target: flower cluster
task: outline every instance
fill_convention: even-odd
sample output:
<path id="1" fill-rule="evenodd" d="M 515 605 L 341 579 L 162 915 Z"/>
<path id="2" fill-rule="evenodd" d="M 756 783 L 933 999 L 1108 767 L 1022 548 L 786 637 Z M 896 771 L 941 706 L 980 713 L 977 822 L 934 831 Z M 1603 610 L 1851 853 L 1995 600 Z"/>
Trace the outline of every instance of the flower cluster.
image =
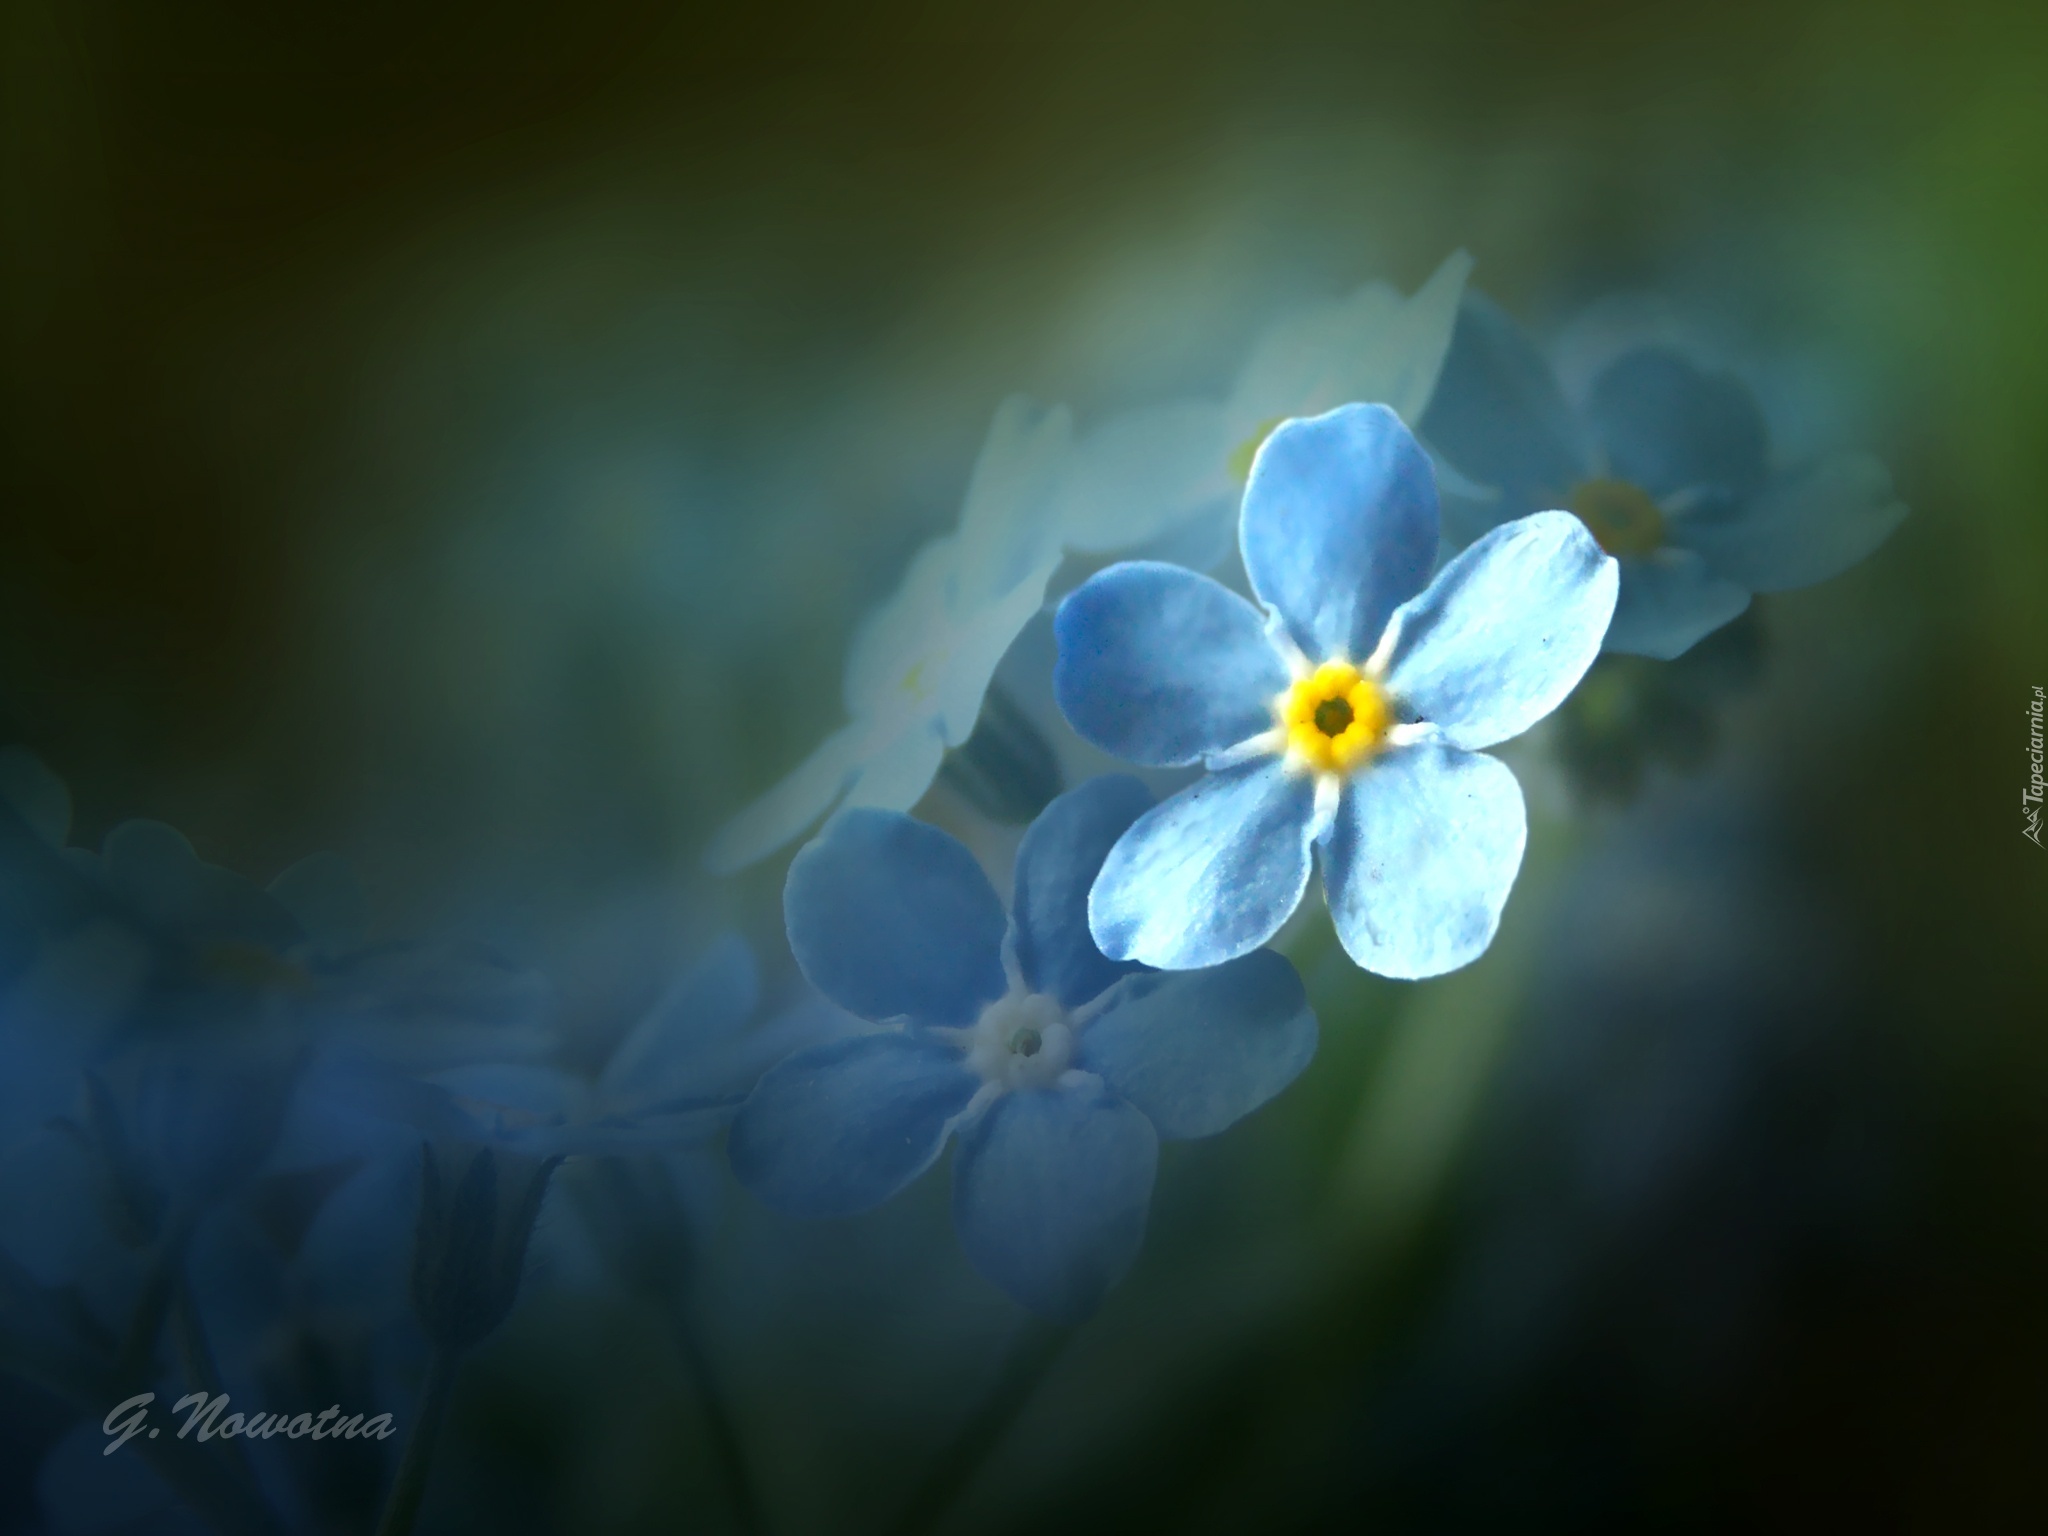
<path id="1" fill-rule="evenodd" d="M 954 529 L 924 547 L 848 648 L 841 697 L 847 721 L 711 839 L 705 865 L 734 872 L 820 828 L 789 862 L 773 941 L 722 930 L 681 966 L 664 920 L 637 979 L 591 989 L 473 942 L 381 939 L 345 863 L 315 856 L 262 887 L 207 862 L 170 826 L 135 820 L 74 848 L 65 785 L 24 752 L 0 752 L 0 1366 L 41 1385 L 81 1417 L 47 1455 L 40 1493 L 54 1529 L 142 1528 L 176 1497 L 222 1528 L 408 1528 L 457 1365 L 510 1318 L 535 1268 L 632 1291 L 674 1326 L 743 1527 L 751 1524 L 745 1462 L 692 1314 L 702 1211 L 735 1182 L 782 1216 L 851 1217 L 891 1202 L 950 1155 L 952 1231 L 973 1270 L 1029 1313 L 1066 1325 L 1092 1315 L 1139 1260 L 1167 1142 L 1213 1138 L 1275 1099 L 1310 1066 L 1320 1034 L 1289 925 L 1318 881 L 1338 947 L 1364 971 L 1408 982 L 1447 974 L 1487 953 L 1521 869 L 1530 819 L 1517 774 L 1490 752 L 1564 708 L 1557 749 L 1591 779 L 1626 788 L 1649 756 L 1682 757 L 1752 650 L 1750 594 L 1812 584 L 1869 555 L 1904 517 L 1882 468 L 1858 456 L 1779 467 L 1750 392 L 1666 347 L 1629 350 L 1573 402 L 1528 338 L 1466 282 L 1461 252 L 1409 297 L 1381 284 L 1286 316 L 1259 336 L 1228 394 L 1140 408 L 1077 432 L 1067 411 L 1012 398 L 997 410 Z M 119 1400 L 257 1398 L 284 1370 L 339 1360 L 365 1400 L 419 1384 L 410 1450 L 308 1475 L 266 1439 L 226 1455 L 131 1430 L 117 1477 L 93 1476 L 92 1416 Z M 991 691 L 997 665 L 1050 606 L 1049 703 Z M 939 807 L 962 837 L 911 814 L 944 773 L 968 804 Z M 1152 775 L 1071 773 L 1102 753 Z M 1007 903 L 987 873 L 1015 853 Z"/>
<path id="2" fill-rule="evenodd" d="M 1744 612 L 1752 595 L 1809 586 L 1840 573 L 1876 550 L 1906 516 L 1882 465 L 1863 454 L 1842 454 L 1785 470 L 1772 466 L 1766 424 L 1751 392 L 1731 375 L 1708 371 L 1666 345 L 1639 345 L 1610 362 L 1575 406 L 1535 345 L 1498 306 L 1477 293 L 1467 293 L 1422 431 L 1476 494 L 1455 499 L 1457 532 L 1464 539 L 1541 508 L 1564 507 L 1579 517 L 1622 566 L 1620 595 L 1606 642 L 1607 649 L 1669 660 Z"/>

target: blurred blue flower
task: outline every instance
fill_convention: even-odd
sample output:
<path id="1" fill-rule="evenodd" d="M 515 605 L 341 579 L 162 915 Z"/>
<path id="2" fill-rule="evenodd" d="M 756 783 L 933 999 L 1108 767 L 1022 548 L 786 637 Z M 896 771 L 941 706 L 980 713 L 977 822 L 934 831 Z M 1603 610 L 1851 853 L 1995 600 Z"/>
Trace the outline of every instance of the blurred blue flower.
<path id="1" fill-rule="evenodd" d="M 896 812 L 844 811 L 791 864 L 784 906 L 792 948 L 805 975 L 834 1002 L 887 1028 L 802 1050 L 765 1074 L 734 1122 L 729 1153 L 739 1179 L 770 1205 L 801 1216 L 849 1215 L 886 1201 L 930 1167 L 955 1132 L 962 1139 L 953 1181 L 953 1218 L 968 1258 L 982 1274 L 1026 1307 L 1054 1319 L 1073 1320 L 1095 1309 L 1140 1248 L 1161 1139 L 1214 1135 L 1278 1093 L 1307 1065 L 1317 1033 L 1300 981 L 1285 958 L 1264 951 L 1212 970 L 1167 977 L 1106 958 L 1088 937 L 1087 892 L 1105 853 L 1152 801 L 1137 780 L 1110 775 L 1063 794 L 1029 828 L 1020 847 L 1010 914 L 967 849 L 945 833 Z"/>
<path id="2" fill-rule="evenodd" d="M 517 1061 L 477 1062 L 427 1073 L 402 1100 L 404 1118 L 415 1130 L 435 1137 L 543 1156 L 667 1151 L 701 1145 L 725 1126 L 766 1068 L 831 1029 L 821 1010 L 797 1007 L 749 1029 L 761 1003 L 758 970 L 752 951 L 738 933 L 724 933 L 619 1042 L 593 1077 L 553 1065 Z"/>
<path id="3" fill-rule="evenodd" d="M 958 529 L 928 543 L 916 556 L 894 595 L 864 621 L 848 655 L 841 696 L 851 721 L 820 744 L 795 770 L 718 830 L 705 854 L 706 867 L 719 874 L 737 870 L 784 846 L 839 803 L 907 811 L 931 786 L 947 747 L 965 743 L 975 726 L 993 671 L 1018 633 L 1043 604 L 1046 585 L 1063 557 L 1062 531 L 1051 503 L 1068 455 L 1072 427 L 1065 409 L 1042 411 L 1014 396 L 999 408 L 972 476 Z"/>
<path id="4" fill-rule="evenodd" d="M 1079 440 L 1057 502 L 1068 547 L 1086 553 L 1134 550 L 1168 537 L 1189 563 L 1206 568 L 1227 551 L 1229 520 L 1260 443 L 1285 419 L 1316 415 L 1349 401 L 1382 401 L 1411 423 L 1418 421 L 1434 390 L 1472 260 L 1460 251 L 1446 258 L 1427 282 L 1408 298 L 1386 283 L 1370 283 L 1342 300 L 1305 306 L 1281 317 L 1260 335 L 1225 400 L 1179 400 L 1130 412 L 1106 422 Z"/>
<path id="5" fill-rule="evenodd" d="M 1257 454 L 1244 500 L 1240 537 L 1246 572 L 1267 613 L 1210 579 L 1171 565 L 1137 561 L 1110 567 L 1068 596 L 1056 616 L 1058 703 L 1079 734 L 1119 758 L 1159 767 L 1205 764 L 1213 773 L 1137 820 L 1110 851 L 1087 904 L 1092 934 L 1106 955 L 1174 969 L 1214 965 L 1264 945 L 1301 902 L 1317 848 L 1338 937 L 1358 965 L 1393 978 L 1431 977 L 1472 961 L 1489 945 L 1522 857 L 1527 815 L 1514 774 L 1477 750 L 1517 735 L 1557 707 L 1594 659 L 1614 604 L 1616 565 L 1569 514 L 1542 513 L 1496 529 L 1428 581 L 1438 548 L 1438 502 L 1430 463 L 1408 430 L 1386 406 L 1353 405 L 1277 428 Z"/>
<path id="6" fill-rule="evenodd" d="M 1571 509 L 1621 563 L 1621 588 L 1605 648 L 1669 660 L 1743 612 L 1752 594 L 1805 587 L 1837 575 L 1872 553 L 1907 515 L 1882 465 L 1862 454 L 1838 454 L 1792 470 L 1772 467 L 1765 421 L 1750 391 L 1731 375 L 1706 371 L 1667 346 L 1641 346 L 1622 354 L 1598 374 L 1576 409 L 1536 346 L 1496 304 L 1468 292 L 1421 432 L 1469 487 L 1448 499 L 1447 524 L 1452 543 L 1461 544 L 1497 525 L 1549 506 Z"/>

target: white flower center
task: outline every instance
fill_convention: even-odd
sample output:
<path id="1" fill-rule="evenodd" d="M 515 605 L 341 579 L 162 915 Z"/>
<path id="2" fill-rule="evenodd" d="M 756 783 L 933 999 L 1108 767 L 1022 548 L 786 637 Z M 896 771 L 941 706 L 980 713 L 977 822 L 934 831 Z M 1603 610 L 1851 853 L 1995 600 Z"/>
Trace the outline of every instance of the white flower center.
<path id="1" fill-rule="evenodd" d="M 1003 1090 L 1051 1087 L 1070 1066 L 1074 1054 L 1075 1030 L 1057 1000 L 1047 995 L 1014 991 L 987 1006 L 969 1033 L 967 1064 L 988 1084 Z"/>

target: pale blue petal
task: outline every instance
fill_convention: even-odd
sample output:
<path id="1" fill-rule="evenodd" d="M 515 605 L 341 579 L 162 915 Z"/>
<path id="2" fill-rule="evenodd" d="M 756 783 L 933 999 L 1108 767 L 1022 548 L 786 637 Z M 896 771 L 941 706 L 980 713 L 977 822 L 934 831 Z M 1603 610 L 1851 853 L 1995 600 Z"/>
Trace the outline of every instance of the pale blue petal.
<path id="1" fill-rule="evenodd" d="M 759 1004 L 759 972 L 751 949 L 737 933 L 728 931 L 715 939 L 705 954 L 639 1022 L 613 1052 L 599 1081 L 606 1095 L 630 1095 L 643 1102 L 695 1094 L 705 1090 L 703 1069 L 711 1052 L 738 1034 Z"/>
<path id="2" fill-rule="evenodd" d="M 1065 406 L 1041 407 L 1022 395 L 1013 395 L 1000 403 L 970 479 L 960 518 L 956 597 L 978 607 L 986 599 L 1011 591 L 1060 558 L 1063 528 L 1055 498 L 1065 478 L 1073 440 L 1071 415 Z"/>
<path id="3" fill-rule="evenodd" d="M 1315 418 L 1285 422 L 1268 437 L 1254 460 L 1244 499 L 1240 535 L 1244 564 L 1254 590 L 1282 619 L 1293 642 L 1314 662 L 1342 655 L 1358 661 L 1371 653 L 1394 609 L 1423 588 L 1436 559 L 1440 531 L 1437 495 L 1430 461 L 1396 413 L 1381 405 L 1345 405 Z"/>
<path id="4" fill-rule="evenodd" d="M 1259 947 L 1274 935 L 1299 904 L 1311 867 L 1309 840 L 1314 802 L 1313 777 L 1288 772 L 1280 758 L 1267 757 L 1204 778 L 1141 817 L 1113 848 L 1090 894 L 1089 925 L 1099 948 L 1112 958 L 1137 960 L 1163 969 L 1184 970 L 1222 963 Z"/>
<path id="5" fill-rule="evenodd" d="M 1483 295 L 1468 288 L 1421 432 L 1462 474 L 1482 484 L 1524 495 L 1541 491 L 1554 506 L 1571 484 L 1584 477 L 1586 457 L 1578 421 L 1542 354 L 1504 311 Z"/>
<path id="6" fill-rule="evenodd" d="M 1109 960 L 1096 946 L 1088 927 L 1088 893 L 1111 847 L 1155 801 L 1150 791 L 1134 777 L 1104 774 L 1055 799 L 1026 831 L 1018 849 L 1012 910 L 1018 957 L 1027 987 L 1073 1007 L 1096 996 L 1132 969 L 1129 963 Z"/>
<path id="7" fill-rule="evenodd" d="M 1234 491 L 1225 471 L 1228 449 L 1222 408 L 1211 401 L 1181 401 L 1129 413 L 1111 420 L 1079 441 L 1058 500 L 1063 537 L 1068 547 L 1083 553 L 1125 551 L 1154 540 Z"/>
<path id="8" fill-rule="evenodd" d="M 1025 1307 L 1056 1322 L 1076 1322 L 1090 1314 L 1127 1271 L 1140 1249 L 1157 1165 L 1157 1138 L 1151 1123 L 1136 1108 L 1098 1087 L 1088 1084 L 1048 1091 L 1014 1092 L 996 1101 L 978 1122 L 963 1132 L 955 1170 L 952 1211 L 963 1248 L 975 1269 Z"/>
<path id="9" fill-rule="evenodd" d="M 1284 956 L 1262 949 L 1218 967 L 1192 972 L 1133 976 L 1121 984 L 1117 1000 L 1082 1028 L 1077 1066 L 1102 1078 L 1108 1087 L 1143 1111 L 1164 1139 L 1214 1135 L 1274 1097 L 1306 1067 L 1317 1047 L 1317 1025 L 1298 974 Z"/>
<path id="10" fill-rule="evenodd" d="M 767 1072 L 739 1111 L 728 1142 L 729 1159 L 740 1181 L 766 1203 L 795 1216 L 851 1215 L 882 1203 L 910 1183 L 939 1156 L 950 1119 L 966 1107 L 980 1082 L 951 1045 L 914 1032 L 892 1030 L 835 1041 L 800 1052 Z"/>
<path id="11" fill-rule="evenodd" d="M 938 772 L 946 747 L 936 717 L 914 718 L 866 762 L 847 789 L 844 806 L 906 812 L 922 799 Z"/>
<path id="12" fill-rule="evenodd" d="M 1680 520 L 1671 537 L 1702 555 L 1715 573 L 1754 592 L 1791 590 L 1826 580 L 1861 561 L 1883 543 L 1904 519 L 1908 509 L 1895 497 L 1890 476 L 1879 462 L 1861 454 L 1842 454 L 1776 479 L 1726 517 Z"/>
<path id="13" fill-rule="evenodd" d="M 1396 979 L 1418 979 L 1454 970 L 1476 959 L 1490 944 L 1522 858 L 1526 837 L 1526 810 L 1516 777 L 1497 759 L 1451 747 L 1430 745 L 1392 750 L 1346 784 L 1336 820 L 1325 843 L 1325 883 L 1335 928 L 1344 948 L 1363 969 Z"/>
<path id="14" fill-rule="evenodd" d="M 1449 563 L 1427 590 L 1400 610 L 1400 633 L 1386 681 L 1407 717 L 1435 723 L 1453 745 L 1476 749 L 1518 735 L 1559 706 L 1597 656 L 1615 606 L 1619 570 L 1576 516 L 1552 510 L 1496 528 Z"/>
<path id="15" fill-rule="evenodd" d="M 889 598 L 862 618 L 848 648 L 842 691 L 843 703 L 850 716 L 888 716 L 905 701 L 920 698 L 933 680 L 929 675 L 942 658 L 959 572 L 959 537 L 949 532 L 922 545 Z"/>
<path id="16" fill-rule="evenodd" d="M 784 892 L 784 912 L 790 947 L 805 976 L 826 996 L 861 1017 L 880 1022 L 902 1018 L 918 1024 L 965 1026 L 1007 988 L 1000 955 L 1007 919 L 997 894 L 967 848 L 942 831 L 892 811 L 850 810 L 839 813 L 792 861 Z"/>
<path id="17" fill-rule="evenodd" d="M 1636 483 L 1657 498 L 1691 487 L 1716 487 L 1744 496 L 1760 487 L 1766 474 L 1767 435 L 1764 420 L 1749 389 L 1731 375 L 1707 373 L 1673 350 L 1646 346 L 1618 358 L 1593 382 L 1585 414 L 1605 452 L 1607 474 Z"/>
<path id="18" fill-rule="evenodd" d="M 729 874 L 760 860 L 797 837 L 832 808 L 861 764 L 871 726 L 857 721 L 828 737 L 788 775 L 724 824 L 714 835 L 703 856 L 704 867 L 713 874 Z"/>
<path id="19" fill-rule="evenodd" d="M 1700 639 L 1734 619 L 1749 605 L 1749 593 L 1737 584 L 1715 574 L 1701 557 L 1689 550 L 1668 546 L 1645 558 L 1623 560 L 1617 605 L 1604 645 L 1605 650 L 1669 660 L 1683 653 Z"/>
<path id="20" fill-rule="evenodd" d="M 1062 601 L 1054 623 L 1058 654 L 1054 678 L 1056 700 L 1068 720 L 1087 741 L 1124 760 L 1156 766 L 1190 765 L 1273 727 L 1272 700 L 1289 684 L 1289 673 L 1264 632 L 1264 620 L 1253 606 L 1218 583 L 1175 566 L 1127 561 L 1103 570 Z"/>

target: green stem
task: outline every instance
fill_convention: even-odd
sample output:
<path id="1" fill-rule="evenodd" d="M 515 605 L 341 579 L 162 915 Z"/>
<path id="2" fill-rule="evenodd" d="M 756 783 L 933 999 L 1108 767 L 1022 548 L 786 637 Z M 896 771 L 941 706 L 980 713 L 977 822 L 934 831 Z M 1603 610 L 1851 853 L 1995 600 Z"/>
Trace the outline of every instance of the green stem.
<path id="1" fill-rule="evenodd" d="M 895 1536 L 923 1536 L 937 1528 L 1040 1385 L 1076 1329 L 1044 1323 L 1033 1317 L 1026 1323 L 996 1383 L 973 1416 L 927 1474 L 893 1529 Z"/>
<path id="2" fill-rule="evenodd" d="M 425 1490 L 439 1431 L 451 1399 L 460 1359 L 458 1352 L 436 1346 L 430 1356 L 413 1425 L 375 1536 L 409 1536 Z"/>
<path id="3" fill-rule="evenodd" d="M 731 1498 L 739 1529 L 748 1536 L 754 1536 L 763 1529 L 760 1505 L 742 1443 L 719 1378 L 696 1327 L 687 1296 L 677 1296 L 666 1307 L 687 1372 L 705 1417 L 712 1449 Z"/>

